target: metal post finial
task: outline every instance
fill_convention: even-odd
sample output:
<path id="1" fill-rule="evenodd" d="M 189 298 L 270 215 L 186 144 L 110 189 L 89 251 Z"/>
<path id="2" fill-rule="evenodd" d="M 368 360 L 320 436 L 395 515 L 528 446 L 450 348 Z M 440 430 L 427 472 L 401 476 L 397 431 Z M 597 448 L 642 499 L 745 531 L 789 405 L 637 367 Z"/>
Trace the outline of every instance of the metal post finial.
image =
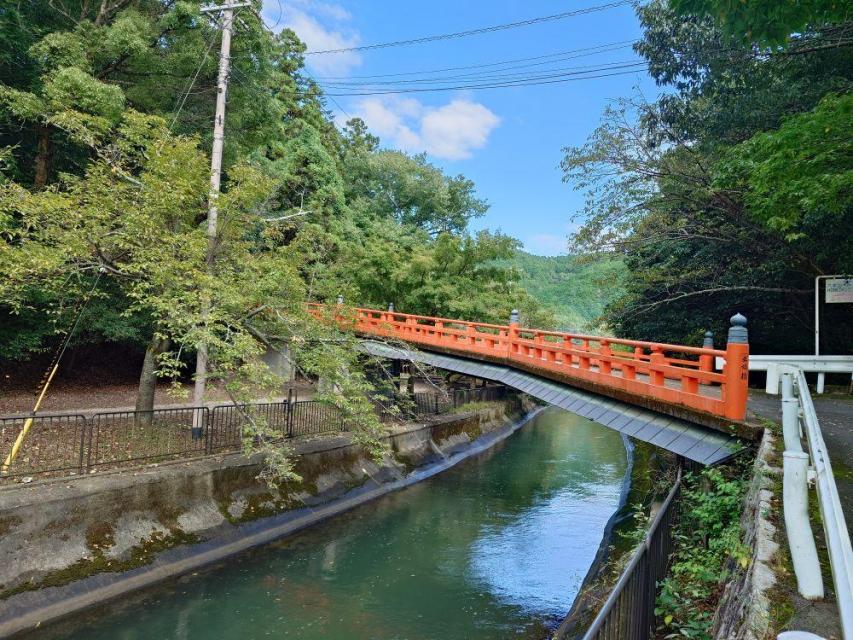
<path id="1" fill-rule="evenodd" d="M 748 343 L 748 331 L 746 327 L 747 323 L 747 318 L 739 313 L 737 313 L 730 318 L 731 325 L 728 332 L 728 343 L 744 344 Z"/>
<path id="2" fill-rule="evenodd" d="M 509 323 L 512 324 L 518 324 L 519 322 L 519 312 L 516 308 L 511 311 Z"/>

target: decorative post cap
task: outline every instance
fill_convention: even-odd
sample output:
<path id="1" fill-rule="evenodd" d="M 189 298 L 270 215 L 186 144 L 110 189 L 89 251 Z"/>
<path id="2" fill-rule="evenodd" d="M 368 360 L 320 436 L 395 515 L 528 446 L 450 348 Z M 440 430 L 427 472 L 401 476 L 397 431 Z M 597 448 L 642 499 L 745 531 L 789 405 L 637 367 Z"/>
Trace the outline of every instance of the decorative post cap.
<path id="1" fill-rule="evenodd" d="M 390 312 L 394 312 L 394 306 L 393 302 L 388 304 L 388 311 Z"/>
<path id="2" fill-rule="evenodd" d="M 730 318 L 731 325 L 728 332 L 728 343 L 739 343 L 744 344 L 748 343 L 748 331 L 746 327 L 747 323 L 747 318 L 739 313 L 737 313 Z"/>
<path id="3" fill-rule="evenodd" d="M 337 303 L 338 305 L 342 305 L 344 302 L 344 296 L 339 294 L 337 297 Z"/>
<path id="4" fill-rule="evenodd" d="M 703 348 L 713 348 L 714 344 L 714 336 L 713 331 L 707 330 L 704 335 Z"/>
<path id="5" fill-rule="evenodd" d="M 509 323 L 512 324 L 518 324 L 519 322 L 519 312 L 516 308 L 511 311 Z"/>

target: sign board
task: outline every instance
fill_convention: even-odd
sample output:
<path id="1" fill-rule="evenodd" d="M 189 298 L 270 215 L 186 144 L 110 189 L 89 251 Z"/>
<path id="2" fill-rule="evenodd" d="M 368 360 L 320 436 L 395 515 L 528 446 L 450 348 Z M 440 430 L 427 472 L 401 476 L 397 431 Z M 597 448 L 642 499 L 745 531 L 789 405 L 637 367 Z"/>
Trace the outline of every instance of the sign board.
<path id="1" fill-rule="evenodd" d="M 827 279 L 826 284 L 826 303 L 853 303 L 853 278 L 837 278 L 835 279 Z"/>

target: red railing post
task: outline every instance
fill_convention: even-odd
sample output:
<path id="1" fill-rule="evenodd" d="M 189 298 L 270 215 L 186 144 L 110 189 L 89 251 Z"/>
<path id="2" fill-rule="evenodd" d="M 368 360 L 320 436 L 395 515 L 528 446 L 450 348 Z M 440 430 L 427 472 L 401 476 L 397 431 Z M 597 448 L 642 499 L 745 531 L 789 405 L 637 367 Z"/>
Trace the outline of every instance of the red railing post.
<path id="1" fill-rule="evenodd" d="M 507 334 L 508 341 L 507 346 L 507 357 L 510 358 L 518 351 L 518 347 L 515 341 L 518 339 L 520 326 L 518 310 L 513 309 L 511 312 Z"/>
<path id="2" fill-rule="evenodd" d="M 709 372 L 713 371 L 714 365 L 714 356 L 710 355 L 711 354 L 705 355 L 704 354 L 699 356 L 699 370 Z M 704 335 L 703 348 L 708 349 L 714 349 L 713 332 L 707 330 Z"/>
<path id="3" fill-rule="evenodd" d="M 562 345 L 563 349 L 570 350 L 573 348 L 572 338 L 566 334 L 563 338 Z M 571 366 L 573 362 L 571 353 L 562 353 L 561 358 L 563 365 L 567 366 Z"/>
<path id="4" fill-rule="evenodd" d="M 749 349 L 748 341 L 747 318 L 737 312 L 731 319 L 731 324 L 728 334 L 726 353 L 726 362 L 723 372 L 725 379 L 724 394 L 723 398 L 725 403 L 725 417 L 735 420 L 741 420 L 745 419 L 748 393 Z"/>
<path id="5" fill-rule="evenodd" d="M 609 342 L 603 340 L 600 344 L 599 352 L 602 357 L 599 363 L 599 370 L 603 373 L 610 374 L 612 370 L 611 363 L 609 359 L 612 354 Z"/>
<path id="6" fill-rule="evenodd" d="M 657 386 L 665 386 L 665 376 L 663 372 L 656 369 L 656 367 L 665 364 L 665 357 L 660 347 L 653 347 L 650 356 L 650 364 L 649 377 L 652 385 Z"/>

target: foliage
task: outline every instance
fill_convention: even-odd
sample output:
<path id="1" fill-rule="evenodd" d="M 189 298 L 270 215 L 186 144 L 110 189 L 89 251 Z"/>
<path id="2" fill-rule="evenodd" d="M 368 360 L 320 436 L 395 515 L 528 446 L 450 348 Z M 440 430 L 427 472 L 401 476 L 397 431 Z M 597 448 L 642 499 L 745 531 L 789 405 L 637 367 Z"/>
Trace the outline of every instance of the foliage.
<path id="1" fill-rule="evenodd" d="M 819 26 L 825 23 L 843 23 L 851 18 L 851 11 L 848 4 L 834 0 L 799 0 L 795 2 L 779 2 L 775 0 L 753 0 L 746 2 L 739 0 L 673 0 L 672 5 L 677 12 L 683 15 L 710 15 L 728 32 L 740 38 L 775 44 L 782 44 L 794 33 L 803 31 L 812 26 Z"/>
<path id="2" fill-rule="evenodd" d="M 792 240 L 802 236 L 804 228 L 822 225 L 835 226 L 853 207 L 853 153 L 849 144 L 853 136 L 853 94 L 841 96 L 829 94 L 812 111 L 791 117 L 777 130 L 759 134 L 730 149 L 720 166 L 717 181 L 721 188 L 741 193 L 750 213 L 770 228 L 783 232 Z M 852 246 L 842 253 L 849 255 L 853 250 Z"/>
<path id="3" fill-rule="evenodd" d="M 392 302 L 405 311 L 504 321 L 514 305 L 541 320 L 536 302 L 517 285 L 517 273 L 496 263 L 513 255 L 517 241 L 500 234 L 469 232 L 468 223 L 489 208 L 465 176 L 448 176 L 424 157 L 384 150 L 358 119 L 339 130 L 325 107 L 321 90 L 302 70 L 305 47 L 290 29 L 272 35 L 254 11 L 241 11 L 240 31 L 233 41 L 218 231 L 211 260 L 207 260 L 208 176 L 219 26 L 192 1 L 125 0 L 5 3 L 0 10 L 0 284 L 0 358 L 20 360 L 45 349 L 68 324 L 78 301 L 97 285 L 75 343 L 115 341 L 168 348 L 157 356 L 157 376 L 174 379 L 187 375 L 186 362 L 201 343 L 210 347 L 209 382 L 222 384 L 236 403 L 280 391 L 281 383 L 259 359 L 268 349 L 285 350 L 303 375 L 324 381 L 322 396 L 334 402 L 353 426 L 354 437 L 376 456 L 384 455 L 374 403 L 384 401 L 386 389 L 354 347 L 353 337 L 307 314 L 305 300 L 334 300 L 340 293 L 353 303 L 381 305 Z M 294 476 L 287 449 L 272 444 L 272 430 L 257 416 L 250 417 L 246 450 L 265 450 L 271 463 L 267 478 L 276 483 Z"/>
<path id="4" fill-rule="evenodd" d="M 737 474 L 729 478 L 719 468 L 707 468 L 699 474 L 689 474 L 684 477 L 677 522 L 673 530 L 675 547 L 667 577 L 661 582 L 654 612 L 663 623 L 662 631 L 665 637 L 681 637 L 702 640 L 711 640 L 710 627 L 720 586 L 730 574 L 732 565 L 746 567 L 750 558 L 749 550 L 741 541 L 740 516 L 747 482 Z"/>

